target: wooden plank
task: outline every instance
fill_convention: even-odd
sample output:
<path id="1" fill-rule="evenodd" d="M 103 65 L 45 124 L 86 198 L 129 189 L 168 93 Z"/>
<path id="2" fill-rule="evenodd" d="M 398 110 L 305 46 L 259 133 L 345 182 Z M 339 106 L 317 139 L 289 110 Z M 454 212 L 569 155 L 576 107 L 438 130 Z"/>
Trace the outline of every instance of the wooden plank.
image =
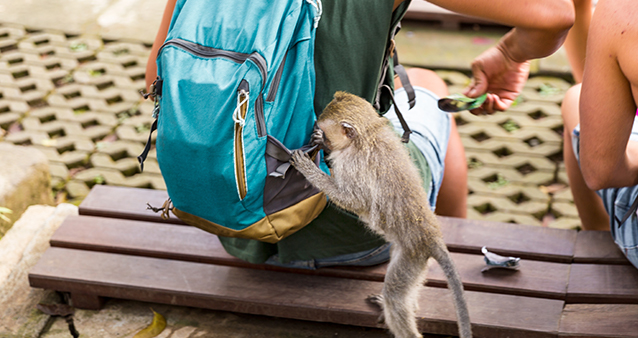
<path id="1" fill-rule="evenodd" d="M 159 214 L 147 209 L 147 202 L 154 207 L 160 207 L 168 198 L 167 192 L 163 190 L 158 190 L 100 185 L 95 185 L 79 206 L 79 213 L 82 215 L 87 215 L 127 219 L 177 224 L 183 224 L 185 223 L 173 215 L 166 220 L 162 219 Z"/>
<path id="2" fill-rule="evenodd" d="M 573 262 L 578 263 L 583 263 L 590 264 L 594 263 L 603 264 L 631 264 L 622 252 L 614 242 L 612 237 L 609 231 L 581 231 L 577 233 Z"/>
<path id="3" fill-rule="evenodd" d="M 122 220 L 89 216 L 69 216 L 50 239 L 51 246 L 143 256 L 270 270 L 378 281 L 383 281 L 387 268 L 387 264 L 370 267 L 338 267 L 313 270 L 297 269 L 290 269 L 268 265 L 247 263 L 226 253 L 216 236 L 194 227 L 188 227 L 139 221 Z M 452 255 L 467 290 L 556 299 L 565 299 L 569 270 L 569 264 L 543 262 L 527 260 L 522 262 L 520 271 L 493 270 L 482 274 L 481 269 L 485 266 L 483 256 L 453 253 Z M 426 285 L 447 288 L 447 282 L 438 264 L 431 260 Z"/>
<path id="4" fill-rule="evenodd" d="M 187 306 L 305 320 L 320 321 L 362 326 L 377 327 L 378 310 L 364 300 L 367 295 L 381 292 L 383 283 L 341 278 L 303 275 L 171 260 L 60 248 L 53 247 L 48 249 L 29 274 L 29 281 L 32 287 L 51 289 L 66 292 Z M 466 295 L 476 337 L 556 337 L 564 301 L 472 292 L 467 291 Z M 420 308 L 417 314 L 421 330 L 429 333 L 455 335 L 457 331 L 453 306 L 449 290 L 423 287 L 420 293 Z"/>
<path id="5" fill-rule="evenodd" d="M 570 264 L 525 260 L 521 261 L 519 270 L 494 269 L 484 272 L 480 272 L 486 265 L 482 256 L 458 253 L 452 253 L 451 256 L 460 275 L 466 290 L 506 294 L 553 299 L 565 299 L 570 268 Z M 442 269 L 432 259 L 429 263 L 426 282 L 426 286 L 447 287 L 447 281 Z"/>
<path id="6" fill-rule="evenodd" d="M 333 267 L 314 270 L 286 268 L 263 264 L 252 264 L 236 258 L 226 252 L 220 242 L 217 236 L 195 227 L 139 221 L 88 216 L 68 216 L 50 239 L 50 246 L 96 251 L 196 262 L 251 268 L 256 269 L 293 272 L 314 275 L 331 276 L 378 281 L 383 281 L 386 270 L 386 264 L 369 267 Z"/>
<path id="7" fill-rule="evenodd" d="M 567 291 L 566 303 L 603 303 L 614 304 L 631 303 L 638 304 L 638 269 L 630 265 L 576 264 L 572 264 Z"/>
<path id="8" fill-rule="evenodd" d="M 439 217 L 441 222 L 445 241 L 451 251 L 478 254 L 482 246 L 486 246 L 492 251 L 499 254 L 516 256 L 525 259 L 530 259 L 559 262 L 571 262 L 573 256 L 576 237 L 576 230 L 553 229 L 534 226 L 463 219 L 447 217 Z M 178 224 L 184 224 L 174 216 L 165 221 L 151 211 L 146 209 L 147 201 L 153 205 L 161 205 L 167 197 L 166 191 L 96 185 L 82 203 L 79 209 L 81 215 L 87 215 Z"/>
<path id="9" fill-rule="evenodd" d="M 450 251 L 476 254 L 480 253 L 481 247 L 486 246 L 490 251 L 503 255 L 519 257 L 523 259 L 531 259 L 567 263 L 571 262 L 573 257 L 577 231 L 516 224 L 444 217 L 440 217 L 444 239 Z"/>
<path id="10" fill-rule="evenodd" d="M 638 305 L 632 304 L 567 304 L 564 309 L 560 325 L 560 337 L 573 338 L 598 337 L 610 338 L 623 337 L 638 337 Z"/>

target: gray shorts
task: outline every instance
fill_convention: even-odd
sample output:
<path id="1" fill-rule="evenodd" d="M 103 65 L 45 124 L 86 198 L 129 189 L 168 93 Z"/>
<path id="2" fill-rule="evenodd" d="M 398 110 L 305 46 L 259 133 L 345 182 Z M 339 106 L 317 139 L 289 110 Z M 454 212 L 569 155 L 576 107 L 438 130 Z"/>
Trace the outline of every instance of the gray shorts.
<path id="1" fill-rule="evenodd" d="M 434 210 L 439 190 L 443 179 L 444 165 L 445 157 L 451 130 L 451 122 L 449 114 L 438 109 L 438 96 L 427 89 L 415 86 L 416 105 L 410 110 L 405 89 L 401 88 L 395 91 L 395 99 L 400 110 L 412 132 L 410 139 L 421 152 L 427 161 L 432 175 L 432 181 L 430 182 L 429 199 L 431 209 Z M 399 133 L 403 133 L 403 131 L 393 105 L 384 116 L 392 122 L 395 128 Z"/>
<path id="2" fill-rule="evenodd" d="M 629 186 L 631 187 L 601 189 L 596 192 L 601 198 L 610 219 L 610 228 L 611 234 L 615 242 L 632 264 L 638 268 L 638 215 L 634 214 L 629 217 L 621 226 L 617 220 L 622 220 L 632 204 L 638 197 L 638 186 Z M 575 156 L 579 161 L 580 124 L 574 128 L 572 135 L 572 144 Z M 634 121 L 630 138 L 630 142 L 634 142 L 638 141 L 638 115 Z"/>

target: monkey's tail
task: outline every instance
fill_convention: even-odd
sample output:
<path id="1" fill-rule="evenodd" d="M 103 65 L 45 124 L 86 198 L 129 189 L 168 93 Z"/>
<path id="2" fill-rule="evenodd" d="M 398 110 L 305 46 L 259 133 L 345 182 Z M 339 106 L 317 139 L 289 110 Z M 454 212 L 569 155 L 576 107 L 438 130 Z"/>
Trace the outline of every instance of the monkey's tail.
<path id="1" fill-rule="evenodd" d="M 434 257 L 441 267 L 445 274 L 448 282 L 448 287 L 452 293 L 457 314 L 457 318 L 460 338 L 472 338 L 472 333 L 468 308 L 463 293 L 463 285 L 454 264 L 446 247 L 442 243 L 438 250 L 435 250 Z"/>

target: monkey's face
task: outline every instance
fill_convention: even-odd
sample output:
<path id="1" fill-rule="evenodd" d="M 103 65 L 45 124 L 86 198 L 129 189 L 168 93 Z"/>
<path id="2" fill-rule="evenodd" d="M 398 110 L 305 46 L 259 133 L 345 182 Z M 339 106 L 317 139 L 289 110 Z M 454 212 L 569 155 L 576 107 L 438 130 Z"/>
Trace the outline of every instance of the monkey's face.
<path id="1" fill-rule="evenodd" d="M 342 121 L 340 122 L 330 119 L 318 120 L 317 125 L 323 132 L 323 142 L 325 147 L 332 151 L 345 149 L 351 144 L 353 139 L 356 135 L 355 129 L 349 124 Z"/>

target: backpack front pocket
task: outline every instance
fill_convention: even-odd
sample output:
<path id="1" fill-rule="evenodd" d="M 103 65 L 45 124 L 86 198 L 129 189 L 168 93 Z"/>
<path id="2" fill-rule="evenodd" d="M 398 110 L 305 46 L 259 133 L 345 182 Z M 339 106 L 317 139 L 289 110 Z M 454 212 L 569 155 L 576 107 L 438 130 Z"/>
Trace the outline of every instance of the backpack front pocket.
<path id="1" fill-rule="evenodd" d="M 240 227 L 263 217 L 262 198 L 263 180 L 253 178 L 266 176 L 258 173 L 264 165 L 263 152 L 260 148 L 265 148 L 265 137 L 259 137 L 260 131 L 266 130 L 262 112 L 259 108 L 265 80 L 265 61 L 259 53 L 244 54 L 211 48 L 178 39 L 170 40 L 162 47 L 158 62 L 174 65 L 174 69 L 184 65 L 182 70 L 176 69 L 159 75 L 163 80 L 163 86 L 158 123 L 157 152 L 158 162 L 175 208 L 219 224 L 236 224 Z"/>

